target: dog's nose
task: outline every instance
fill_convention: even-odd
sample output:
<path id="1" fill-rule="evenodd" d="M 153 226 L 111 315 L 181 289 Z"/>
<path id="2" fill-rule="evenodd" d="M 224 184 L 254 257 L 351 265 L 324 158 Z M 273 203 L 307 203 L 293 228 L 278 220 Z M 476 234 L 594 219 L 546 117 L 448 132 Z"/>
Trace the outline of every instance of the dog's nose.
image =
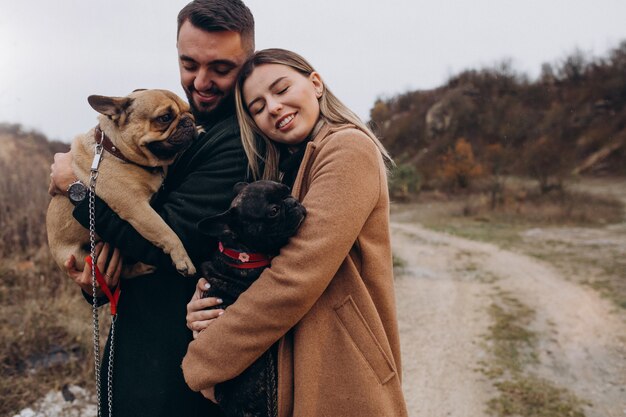
<path id="1" fill-rule="evenodd" d="M 285 205 L 288 209 L 301 208 L 303 214 L 306 214 L 306 210 L 302 204 L 296 199 L 292 197 L 289 197 L 285 199 Z"/>
<path id="2" fill-rule="evenodd" d="M 195 139 L 197 133 L 195 127 L 193 120 L 189 117 L 185 116 L 180 120 L 174 133 L 168 138 L 167 142 L 173 145 L 181 145 L 189 143 L 191 140 Z"/>
<path id="3" fill-rule="evenodd" d="M 194 126 L 194 122 L 192 118 L 188 116 L 184 116 L 179 122 L 177 127 L 178 129 L 182 129 L 195 128 Z"/>

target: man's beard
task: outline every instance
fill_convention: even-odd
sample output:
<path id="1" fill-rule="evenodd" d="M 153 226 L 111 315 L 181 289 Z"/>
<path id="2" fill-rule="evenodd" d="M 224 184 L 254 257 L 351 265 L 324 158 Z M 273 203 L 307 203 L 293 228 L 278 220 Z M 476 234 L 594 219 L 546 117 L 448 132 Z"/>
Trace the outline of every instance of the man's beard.
<path id="1" fill-rule="evenodd" d="M 191 93 L 185 91 L 192 113 L 193 114 L 197 125 L 210 125 L 230 115 L 235 114 L 234 94 L 232 93 L 224 95 L 215 108 L 209 111 L 198 108 L 194 101 Z"/>

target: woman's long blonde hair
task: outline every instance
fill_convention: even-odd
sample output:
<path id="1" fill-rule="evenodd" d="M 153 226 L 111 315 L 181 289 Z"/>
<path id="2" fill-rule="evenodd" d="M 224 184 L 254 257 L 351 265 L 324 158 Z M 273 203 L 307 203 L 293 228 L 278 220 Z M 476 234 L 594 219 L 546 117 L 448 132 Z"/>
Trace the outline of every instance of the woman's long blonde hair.
<path id="1" fill-rule="evenodd" d="M 273 48 L 255 52 L 243 65 L 237 80 L 235 94 L 236 108 L 243 146 L 249 162 L 249 167 L 254 179 L 262 179 L 279 180 L 279 150 L 275 143 L 265 136 L 257 127 L 245 104 L 243 96 L 243 85 L 256 67 L 265 64 L 278 64 L 288 66 L 307 77 L 315 70 L 304 58 L 293 52 L 283 49 Z M 324 84 L 321 97 L 319 98 L 321 123 L 338 124 L 351 124 L 366 134 L 376 145 L 387 163 L 394 164 L 381 142 L 356 114 L 343 104 Z M 259 136 L 264 142 L 265 150 L 263 155 L 258 140 Z M 261 174 L 259 161 L 264 162 L 264 168 Z"/>

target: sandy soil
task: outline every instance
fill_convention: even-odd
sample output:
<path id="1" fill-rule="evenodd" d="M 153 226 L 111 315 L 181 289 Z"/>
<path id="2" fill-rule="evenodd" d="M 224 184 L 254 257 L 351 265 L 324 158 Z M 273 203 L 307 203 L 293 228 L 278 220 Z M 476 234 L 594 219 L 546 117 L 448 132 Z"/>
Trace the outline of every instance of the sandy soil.
<path id="1" fill-rule="evenodd" d="M 402 341 L 404 385 L 410 416 L 415 417 L 474 417 L 486 415 L 486 402 L 496 394 L 487 378 L 476 370 L 479 361 L 489 357 L 482 342 L 490 324 L 487 308 L 499 290 L 509 292 L 537 313 L 530 329 L 538 333 L 539 364 L 532 371 L 558 386 L 568 388 L 580 398 L 591 402 L 592 406 L 585 409 L 586 417 L 609 417 L 626 416 L 626 315 L 593 290 L 561 275 L 558 271 L 540 260 L 502 249 L 490 244 L 476 242 L 427 230 L 418 225 L 395 222 L 392 226 L 394 253 L 405 261 L 406 266 L 397 279 L 397 297 Z"/>

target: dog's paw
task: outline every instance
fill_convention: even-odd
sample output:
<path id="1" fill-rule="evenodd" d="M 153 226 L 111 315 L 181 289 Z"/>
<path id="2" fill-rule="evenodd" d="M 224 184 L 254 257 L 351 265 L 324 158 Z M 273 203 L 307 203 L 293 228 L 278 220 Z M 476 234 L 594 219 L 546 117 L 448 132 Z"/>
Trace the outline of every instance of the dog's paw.
<path id="1" fill-rule="evenodd" d="M 176 268 L 178 272 L 185 276 L 194 276 L 196 273 L 196 269 L 193 264 L 189 261 L 188 263 L 180 263 L 176 265 Z"/>
<path id="2" fill-rule="evenodd" d="M 192 276 L 196 274 L 196 269 L 191 260 L 185 255 L 185 256 L 174 258 L 173 256 L 174 264 L 178 272 L 185 276 Z"/>

